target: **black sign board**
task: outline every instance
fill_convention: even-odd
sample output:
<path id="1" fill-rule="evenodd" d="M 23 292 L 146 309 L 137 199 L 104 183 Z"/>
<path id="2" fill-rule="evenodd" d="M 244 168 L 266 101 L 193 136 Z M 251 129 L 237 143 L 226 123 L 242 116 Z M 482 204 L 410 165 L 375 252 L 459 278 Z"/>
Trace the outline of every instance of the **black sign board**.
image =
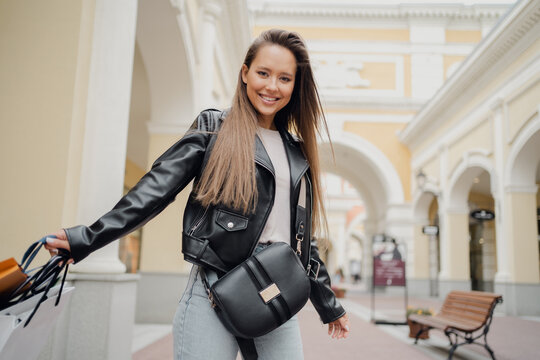
<path id="1" fill-rule="evenodd" d="M 484 209 L 479 209 L 471 212 L 470 215 L 472 218 L 483 221 L 489 221 L 494 220 L 495 216 L 494 212 Z"/>
<path id="2" fill-rule="evenodd" d="M 423 233 L 426 235 L 437 235 L 439 230 L 438 227 L 439 226 L 428 225 L 430 226 L 424 226 L 423 229 Z"/>

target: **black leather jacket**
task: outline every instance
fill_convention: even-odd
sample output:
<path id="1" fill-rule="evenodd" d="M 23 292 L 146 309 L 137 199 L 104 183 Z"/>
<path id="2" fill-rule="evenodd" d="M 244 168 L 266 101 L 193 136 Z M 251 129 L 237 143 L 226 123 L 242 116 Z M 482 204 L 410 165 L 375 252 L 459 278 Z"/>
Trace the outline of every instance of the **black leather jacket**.
<path id="1" fill-rule="evenodd" d="M 90 226 L 78 226 L 65 229 L 74 259 L 77 263 L 94 251 L 140 227 L 159 213 L 174 200 L 177 194 L 194 179 L 198 181 L 205 159 L 205 154 L 213 133 L 218 130 L 226 113 L 216 110 L 204 110 L 197 118 L 187 133 L 155 161 L 150 171 L 107 213 Z M 251 255 L 258 241 L 274 202 L 275 184 L 274 169 L 261 141 L 257 136 L 255 154 L 258 201 L 254 212 L 246 215 L 222 205 L 205 208 L 190 195 L 184 212 L 182 250 L 185 259 L 189 262 L 223 272 L 230 270 Z M 346 313 L 332 293 L 328 272 L 320 259 L 316 241 L 303 241 L 301 260 L 306 268 L 311 258 L 321 263 L 317 280 L 311 278 L 311 300 L 324 323 L 332 322 Z M 279 129 L 290 165 L 291 183 L 291 244 L 296 247 L 296 218 L 301 177 L 307 174 L 309 180 L 309 166 L 297 141 L 285 130 Z M 307 215 L 305 239 L 313 239 L 310 235 L 311 204 L 306 204 Z M 306 185 L 308 203 L 311 198 L 311 187 Z"/>

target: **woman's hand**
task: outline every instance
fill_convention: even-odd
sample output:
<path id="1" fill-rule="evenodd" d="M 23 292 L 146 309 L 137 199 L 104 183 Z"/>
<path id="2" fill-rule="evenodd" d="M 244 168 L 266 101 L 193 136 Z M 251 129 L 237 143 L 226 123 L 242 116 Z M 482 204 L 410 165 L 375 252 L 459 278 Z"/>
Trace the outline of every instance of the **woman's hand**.
<path id="1" fill-rule="evenodd" d="M 334 338 L 340 339 L 341 338 L 347 338 L 349 334 L 349 321 L 348 316 L 349 315 L 345 314 L 343 316 L 336 320 L 328 324 L 328 334 Z"/>
<path id="2" fill-rule="evenodd" d="M 43 246 L 50 252 L 51 256 L 58 254 L 58 249 L 64 249 L 70 251 L 70 245 L 68 241 L 67 236 L 64 230 L 60 228 L 60 230 L 53 234 L 57 238 L 55 239 L 51 237 L 47 238 L 47 243 Z M 71 258 L 68 262 L 68 264 L 71 264 L 75 261 Z"/>

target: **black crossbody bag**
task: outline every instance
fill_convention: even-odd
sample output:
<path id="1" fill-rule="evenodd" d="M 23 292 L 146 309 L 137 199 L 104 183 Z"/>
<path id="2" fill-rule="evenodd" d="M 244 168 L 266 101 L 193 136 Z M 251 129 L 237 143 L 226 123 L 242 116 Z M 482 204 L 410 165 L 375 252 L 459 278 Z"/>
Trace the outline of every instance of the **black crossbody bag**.
<path id="1" fill-rule="evenodd" d="M 299 259 L 304 238 L 306 212 L 300 201 L 297 210 L 297 216 L 296 251 L 288 244 L 282 242 L 274 243 L 249 258 L 219 278 L 213 270 L 201 269 L 202 278 L 210 301 L 219 319 L 229 332 L 235 336 L 239 345 L 245 360 L 257 359 L 257 353 L 252 339 L 266 334 L 282 325 L 302 309 L 309 299 L 310 291 L 310 276 L 317 277 L 320 264 L 311 259 L 306 270 Z M 305 180 L 303 177 L 300 194 L 308 194 L 305 190 Z M 316 270 L 311 267 L 312 261 L 317 265 Z"/>

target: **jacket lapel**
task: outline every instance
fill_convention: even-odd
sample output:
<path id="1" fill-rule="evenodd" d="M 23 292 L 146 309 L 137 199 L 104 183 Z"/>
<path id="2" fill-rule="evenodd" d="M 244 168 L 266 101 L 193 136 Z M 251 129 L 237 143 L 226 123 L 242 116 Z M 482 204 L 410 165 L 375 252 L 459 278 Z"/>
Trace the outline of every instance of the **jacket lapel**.
<path id="1" fill-rule="evenodd" d="M 259 164 L 269 170 L 274 176 L 275 178 L 275 171 L 269 156 L 266 151 L 262 142 L 258 135 L 256 135 L 255 142 L 255 162 Z"/>
<path id="2" fill-rule="evenodd" d="M 299 185 L 300 181 L 302 177 L 309 167 L 309 165 L 303 154 L 299 144 L 296 142 L 288 132 L 282 129 L 279 129 L 283 142 L 288 159 L 289 163 L 291 180 L 291 194 Z"/>
<path id="3" fill-rule="evenodd" d="M 309 167 L 309 165 L 303 154 L 299 145 L 286 130 L 278 129 L 282 138 L 289 164 L 291 181 L 291 196 L 295 193 L 302 177 Z M 269 156 L 266 151 L 262 142 L 258 135 L 256 135 L 255 144 L 255 162 L 266 168 L 275 176 L 275 171 Z"/>

